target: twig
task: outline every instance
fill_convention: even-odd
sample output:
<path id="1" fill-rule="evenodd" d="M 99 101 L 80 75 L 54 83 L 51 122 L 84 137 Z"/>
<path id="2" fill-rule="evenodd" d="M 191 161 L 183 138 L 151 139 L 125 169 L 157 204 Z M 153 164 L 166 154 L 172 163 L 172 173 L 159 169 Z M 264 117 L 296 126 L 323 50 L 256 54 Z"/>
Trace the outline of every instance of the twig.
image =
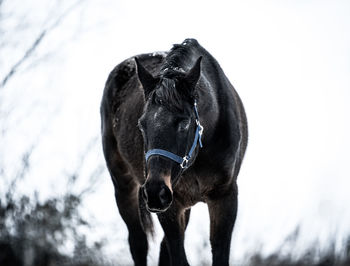
<path id="1" fill-rule="evenodd" d="M 7 83 L 13 76 L 17 71 L 22 64 L 31 56 L 32 56 L 35 51 L 47 34 L 60 24 L 62 20 L 72 12 L 78 5 L 78 4 L 82 2 L 82 1 L 77 0 L 79 1 L 76 2 L 65 11 L 64 11 L 62 15 L 58 17 L 54 23 L 42 30 L 38 36 L 20 59 L 12 66 L 10 70 L 5 76 L 1 82 L 0 85 L 0 89 L 4 88 Z M 1 3 L 2 0 L 0 0 L 0 5 Z"/>
<path id="2" fill-rule="evenodd" d="M 8 73 L 2 81 L 0 85 L 0 88 L 3 88 L 11 77 L 15 74 L 18 69 L 23 63 L 26 59 L 30 57 L 42 40 L 45 36 L 47 32 L 47 31 L 45 28 L 39 35 L 31 46 L 26 52 L 23 56 L 18 62 L 14 64 Z"/>

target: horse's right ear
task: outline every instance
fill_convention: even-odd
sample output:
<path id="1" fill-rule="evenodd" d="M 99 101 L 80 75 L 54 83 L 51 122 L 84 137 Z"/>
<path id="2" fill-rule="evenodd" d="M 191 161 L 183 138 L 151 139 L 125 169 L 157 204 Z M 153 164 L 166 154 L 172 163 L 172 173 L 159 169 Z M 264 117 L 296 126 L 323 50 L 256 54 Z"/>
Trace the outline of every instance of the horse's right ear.
<path id="1" fill-rule="evenodd" d="M 137 58 L 136 56 L 135 58 L 135 62 L 136 62 L 138 78 L 141 83 L 143 87 L 145 96 L 147 97 L 152 90 L 154 90 L 159 80 L 158 78 L 154 78 L 152 74 L 147 71 Z"/>

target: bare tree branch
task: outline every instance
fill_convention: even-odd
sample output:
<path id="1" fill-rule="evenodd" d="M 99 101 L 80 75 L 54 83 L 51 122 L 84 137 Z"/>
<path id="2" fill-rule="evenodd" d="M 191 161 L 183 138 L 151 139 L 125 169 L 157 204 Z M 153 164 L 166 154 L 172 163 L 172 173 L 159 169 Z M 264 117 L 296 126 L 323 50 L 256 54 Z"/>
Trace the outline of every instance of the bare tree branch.
<path id="1" fill-rule="evenodd" d="M 89 194 L 95 191 L 95 190 L 98 185 L 98 182 L 102 179 L 100 178 L 105 171 L 106 169 L 105 165 L 101 163 L 94 169 L 90 175 L 89 181 L 87 185 L 86 185 L 84 189 L 82 189 L 78 196 L 79 198 L 83 198 L 84 196 Z"/>
<path id="2" fill-rule="evenodd" d="M 24 178 L 26 174 L 29 170 L 30 166 L 30 158 L 36 146 L 36 144 L 33 144 L 28 150 L 24 152 L 21 159 L 22 159 L 22 162 L 21 167 L 18 171 L 16 175 L 12 180 L 6 193 L 6 199 L 7 201 L 13 198 L 13 195 L 15 191 L 18 181 Z"/>
<path id="3" fill-rule="evenodd" d="M 68 189 L 72 189 L 78 178 L 80 177 L 82 169 L 85 165 L 85 162 L 89 154 L 96 148 L 98 137 L 96 136 L 92 138 L 86 146 L 83 152 L 82 152 L 76 167 L 72 173 L 67 174 L 68 178 L 69 177 L 67 181 L 67 187 Z"/>
<path id="4" fill-rule="evenodd" d="M 65 18 L 81 3 L 82 3 L 82 0 L 78 0 L 66 10 L 50 25 L 41 31 L 32 44 L 26 51 L 22 57 L 10 68 L 10 70 L 5 76 L 2 80 L 0 84 L 0 89 L 4 88 L 7 83 L 13 76 L 18 70 L 21 65 L 29 58 L 31 57 L 38 47 L 42 41 L 47 35 L 50 32 L 60 24 L 63 20 Z M 0 6 L 1 4 L 3 0 L 0 0 Z"/>
<path id="5" fill-rule="evenodd" d="M 3 88 L 11 77 L 15 74 L 18 69 L 23 63 L 27 59 L 31 56 L 37 47 L 43 39 L 45 36 L 47 32 L 47 31 L 45 28 L 39 35 L 28 50 L 26 52 L 23 56 L 18 62 L 14 64 L 8 73 L 2 81 L 0 85 L 0 88 Z"/>

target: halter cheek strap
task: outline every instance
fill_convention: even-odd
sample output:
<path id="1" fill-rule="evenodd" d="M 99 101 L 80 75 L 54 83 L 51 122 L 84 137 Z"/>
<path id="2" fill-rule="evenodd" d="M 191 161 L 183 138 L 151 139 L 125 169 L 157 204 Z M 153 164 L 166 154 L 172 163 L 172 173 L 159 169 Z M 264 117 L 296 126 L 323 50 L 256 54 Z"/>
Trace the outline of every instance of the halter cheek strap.
<path id="1" fill-rule="evenodd" d="M 196 100 L 194 103 L 194 108 L 196 119 L 196 123 L 197 125 L 194 140 L 190 150 L 189 150 L 188 154 L 183 157 L 181 157 L 171 152 L 161 149 L 152 149 L 148 151 L 145 155 L 146 163 L 150 157 L 154 155 L 159 155 L 170 159 L 178 163 L 179 163 L 181 168 L 184 169 L 188 168 L 188 163 L 191 158 L 194 151 L 198 143 L 201 148 L 202 148 L 202 144 L 201 137 L 203 133 L 203 128 L 200 123 L 199 120 L 197 105 Z"/>

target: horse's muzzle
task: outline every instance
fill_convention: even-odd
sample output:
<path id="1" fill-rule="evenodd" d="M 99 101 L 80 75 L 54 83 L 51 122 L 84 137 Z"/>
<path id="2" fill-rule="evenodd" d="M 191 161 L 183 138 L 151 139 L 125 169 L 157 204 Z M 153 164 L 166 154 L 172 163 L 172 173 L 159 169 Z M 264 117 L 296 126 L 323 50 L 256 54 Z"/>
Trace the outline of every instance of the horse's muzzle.
<path id="1" fill-rule="evenodd" d="M 146 182 L 141 188 L 142 195 L 144 200 L 146 203 L 147 209 L 151 212 L 156 212 L 154 213 L 162 212 L 166 211 L 170 206 L 172 202 L 173 198 L 172 192 L 166 184 L 162 182 L 152 183 L 154 182 Z"/>

